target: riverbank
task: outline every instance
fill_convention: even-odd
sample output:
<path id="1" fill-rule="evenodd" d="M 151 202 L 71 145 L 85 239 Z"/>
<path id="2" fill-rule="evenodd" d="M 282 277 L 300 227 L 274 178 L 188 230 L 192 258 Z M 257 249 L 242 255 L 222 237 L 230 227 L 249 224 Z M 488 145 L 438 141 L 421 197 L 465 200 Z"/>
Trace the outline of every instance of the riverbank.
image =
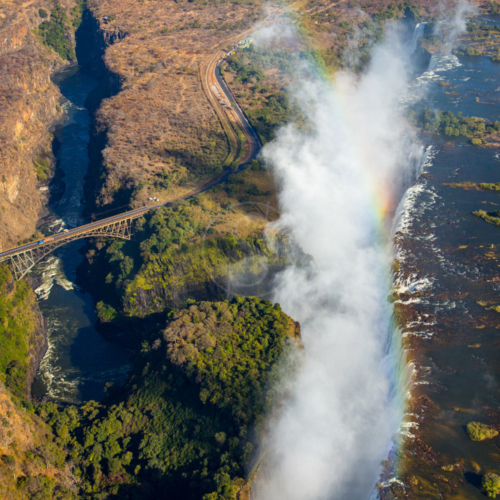
<path id="1" fill-rule="evenodd" d="M 497 338 L 498 322 L 498 251 L 500 240 L 498 229 L 482 221 L 473 214 L 478 210 L 494 211 L 500 203 L 496 191 L 469 189 L 470 185 L 498 182 L 498 148 L 478 147 L 466 139 L 433 136 L 426 163 L 419 181 L 409 190 L 404 201 L 405 211 L 396 236 L 398 266 L 393 296 L 396 318 L 401 326 L 404 346 L 415 373 L 399 449 L 394 457 L 397 480 L 390 482 L 390 474 L 385 477 L 382 498 L 435 499 L 444 498 L 484 499 L 481 482 L 486 473 L 500 470 L 497 438 L 478 443 L 471 440 L 466 431 L 466 425 L 474 420 L 497 427 L 500 423 L 496 410 L 500 403 L 497 382 L 499 375 Z M 465 115 L 493 119 L 500 100 L 496 83 L 500 67 L 486 58 L 461 57 L 451 60 L 427 79 L 428 91 L 425 101 L 444 111 L 462 111 Z M 454 87 L 454 93 L 447 92 L 443 81 Z"/>

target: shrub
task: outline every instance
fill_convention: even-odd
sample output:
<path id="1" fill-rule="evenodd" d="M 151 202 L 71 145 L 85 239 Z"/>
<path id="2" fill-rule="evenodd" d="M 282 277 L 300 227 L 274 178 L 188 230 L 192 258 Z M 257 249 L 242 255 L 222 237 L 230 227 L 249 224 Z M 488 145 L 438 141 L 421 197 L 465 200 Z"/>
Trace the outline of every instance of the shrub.
<path id="1" fill-rule="evenodd" d="M 495 498 L 500 492 L 500 476 L 493 472 L 489 472 L 483 477 L 482 482 L 482 486 L 486 493 L 488 497 Z"/>
<path id="2" fill-rule="evenodd" d="M 38 12 L 40 18 L 45 19 L 48 17 L 48 13 L 42 8 L 40 8 Z"/>
<path id="3" fill-rule="evenodd" d="M 50 20 L 42 22 L 39 27 L 39 33 L 42 38 L 44 44 L 50 47 L 64 59 L 69 60 L 76 60 L 75 52 L 70 40 L 69 19 L 66 13 L 59 3 L 55 3 L 51 13 Z"/>
<path id="4" fill-rule="evenodd" d="M 500 191 L 500 183 L 480 183 L 479 186 L 483 189 L 495 191 Z"/>
<path id="5" fill-rule="evenodd" d="M 491 427 L 485 424 L 478 422 L 470 422 L 467 426 L 467 432 L 471 440 L 477 442 L 482 441 L 496 437 L 498 435 L 498 431 Z"/>
<path id="6" fill-rule="evenodd" d="M 97 313 L 99 320 L 103 323 L 111 322 L 116 318 L 117 314 L 116 310 L 112 306 L 105 304 L 102 300 L 96 304 Z"/>
<path id="7" fill-rule="evenodd" d="M 486 222 L 496 226 L 500 226 L 500 215 L 499 211 L 487 212 L 483 210 L 479 210 L 474 212 L 473 211 L 473 215 L 484 220 Z"/>
<path id="8" fill-rule="evenodd" d="M 50 175 L 50 165 L 48 160 L 46 159 L 39 159 L 37 160 L 33 160 L 33 164 L 34 164 L 37 177 L 37 179 L 41 182 L 43 182 L 47 180 L 49 175 Z"/>
<path id="9" fill-rule="evenodd" d="M 24 364 L 17 360 L 10 361 L 6 370 L 6 386 L 14 393 L 19 395 L 23 394 L 26 381 L 26 367 L 24 362 Z"/>

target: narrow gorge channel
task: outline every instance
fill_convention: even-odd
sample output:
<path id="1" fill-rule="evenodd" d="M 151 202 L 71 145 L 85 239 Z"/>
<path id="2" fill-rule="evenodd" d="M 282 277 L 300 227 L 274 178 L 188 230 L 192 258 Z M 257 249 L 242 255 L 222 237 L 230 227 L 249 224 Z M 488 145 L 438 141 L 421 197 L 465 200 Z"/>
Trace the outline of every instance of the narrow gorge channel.
<path id="1" fill-rule="evenodd" d="M 91 399 L 98 400 L 103 397 L 106 383 L 119 381 L 125 378 L 130 368 L 131 351 L 105 340 L 95 329 L 96 316 L 93 298 L 75 284 L 76 269 L 83 260 L 80 250 L 85 245 L 82 240 L 66 245 L 52 254 L 47 261 L 38 265 L 32 274 L 42 282 L 36 291 L 39 298 L 39 306 L 48 323 L 48 350 L 42 361 L 33 388 L 33 395 L 38 398 L 46 395 L 57 401 L 75 403 Z M 54 76 L 53 80 L 58 86 L 66 101 L 64 105 L 66 119 L 54 132 L 58 146 L 56 153 L 58 173 L 65 185 L 64 193 L 48 207 L 49 214 L 42 220 L 41 231 L 47 235 L 83 224 L 87 221 L 82 214 L 84 206 L 84 184 L 89 165 L 89 148 L 91 116 L 85 105 L 87 98 L 98 85 L 98 81 L 87 74 L 79 66 L 70 66 Z"/>

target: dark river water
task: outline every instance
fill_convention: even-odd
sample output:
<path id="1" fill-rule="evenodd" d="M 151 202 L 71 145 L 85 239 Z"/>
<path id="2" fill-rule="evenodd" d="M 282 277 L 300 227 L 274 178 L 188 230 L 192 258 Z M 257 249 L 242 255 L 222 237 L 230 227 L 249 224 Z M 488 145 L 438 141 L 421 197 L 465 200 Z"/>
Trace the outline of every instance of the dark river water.
<path id="1" fill-rule="evenodd" d="M 107 341 L 95 330 L 96 314 L 92 297 L 74 285 L 76 269 L 84 258 L 79 251 L 85 243 L 81 240 L 64 246 L 52 254 L 48 261 L 38 265 L 33 274 L 41 278 L 43 284 L 37 291 L 40 309 L 48 321 L 48 337 L 49 349 L 41 364 L 33 389 L 34 396 L 48 395 L 53 400 L 75 403 L 103 397 L 106 382 L 119 382 L 125 378 L 130 368 L 131 352 L 113 343 Z M 46 235 L 89 222 L 82 218 L 84 180 L 88 166 L 88 148 L 91 117 L 84 104 L 89 94 L 97 85 L 97 81 L 73 66 L 56 75 L 54 81 L 67 101 L 64 106 L 67 116 L 66 121 L 56 129 L 55 134 L 61 144 L 56 154 L 59 169 L 64 173 L 65 190 L 60 200 L 49 206 L 50 213 L 41 229 Z"/>
<path id="2" fill-rule="evenodd" d="M 473 215 L 476 210 L 500 210 L 500 193 L 449 187 L 444 184 L 467 182 L 500 182 L 500 154 L 497 148 L 474 147 L 467 139 L 457 139 L 450 143 L 446 137 L 423 136 L 429 147 L 422 177 L 408 192 L 404 201 L 405 209 L 398 236 L 398 259 L 402 270 L 397 276 L 397 290 L 407 295 L 398 301 L 406 313 L 406 327 L 403 334 L 409 356 L 415 363 L 413 398 L 426 397 L 425 420 L 418 413 L 408 414 L 405 434 L 406 446 L 416 451 L 421 460 L 423 455 L 418 439 L 431 448 L 426 459 L 410 463 L 416 455 L 406 454 L 406 472 L 420 478 L 422 493 L 418 498 L 485 498 L 480 489 L 480 475 L 500 469 L 500 441 L 471 442 L 464 428 L 471 420 L 496 425 L 500 424 L 500 350 L 500 313 L 491 308 L 500 304 L 500 229 L 484 222 Z M 453 55 L 434 58 L 428 72 L 415 83 L 415 95 L 426 95 L 420 106 L 500 121 L 500 65 L 480 57 L 456 59 Z M 436 494 L 438 482 L 440 490 L 449 492 L 450 496 Z M 440 81 L 451 83 L 451 87 L 438 86 Z M 442 471 L 453 463 L 452 471 Z"/>

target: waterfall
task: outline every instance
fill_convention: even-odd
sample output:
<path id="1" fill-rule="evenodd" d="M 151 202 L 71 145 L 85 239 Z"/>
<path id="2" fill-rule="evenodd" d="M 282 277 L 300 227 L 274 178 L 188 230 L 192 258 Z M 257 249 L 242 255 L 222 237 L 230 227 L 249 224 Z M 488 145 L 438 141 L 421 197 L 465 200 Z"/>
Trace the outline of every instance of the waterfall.
<path id="1" fill-rule="evenodd" d="M 399 32 L 388 30 L 386 42 L 375 48 L 369 68 L 361 77 L 346 73 L 339 75 L 333 84 L 298 73 L 293 96 L 311 125 L 307 132 L 292 125 L 283 128 L 275 140 L 264 148 L 263 155 L 274 171 L 280 185 L 281 218 L 274 226 L 288 233 L 315 262 L 314 270 L 292 265 L 276 277 L 273 298 L 300 323 L 306 355 L 297 375 L 290 401 L 272 423 L 267 443 L 266 468 L 255 487 L 257 500 L 326 500 L 334 497 L 364 500 L 369 497 L 380 474 L 380 463 L 386 458 L 404 415 L 404 403 L 412 378 L 412 368 L 401 345 L 401 336 L 392 321 L 392 309 L 387 300 L 391 287 L 390 265 L 392 258 L 391 224 L 400 198 L 419 170 L 423 151 L 403 116 L 399 102 L 408 89 L 406 62 L 409 43 L 398 38 Z"/>
<path id="2" fill-rule="evenodd" d="M 417 43 L 419 39 L 423 36 L 425 31 L 425 27 L 427 23 L 423 22 L 424 23 L 417 23 L 414 30 L 412 42 L 412 46 L 411 53 L 415 52 L 417 48 Z"/>

